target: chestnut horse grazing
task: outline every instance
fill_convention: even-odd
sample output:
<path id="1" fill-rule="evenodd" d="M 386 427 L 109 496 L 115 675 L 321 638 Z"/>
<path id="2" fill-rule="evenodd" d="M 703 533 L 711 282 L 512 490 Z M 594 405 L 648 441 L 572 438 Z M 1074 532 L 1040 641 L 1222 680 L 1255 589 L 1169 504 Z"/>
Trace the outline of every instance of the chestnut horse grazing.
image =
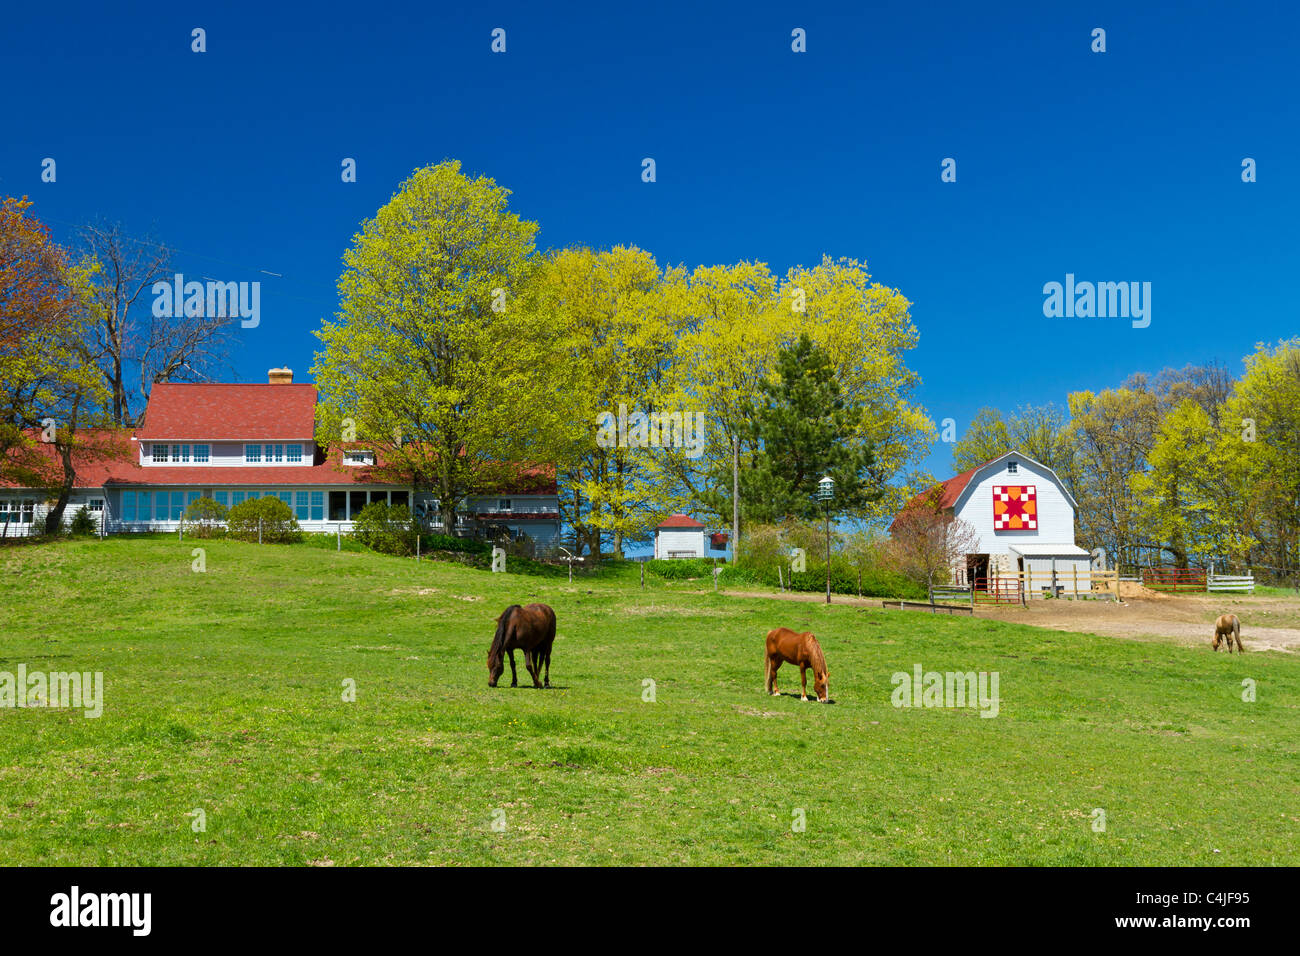
<path id="1" fill-rule="evenodd" d="M 1231 614 L 1225 614 L 1218 617 L 1215 626 L 1215 633 L 1212 646 L 1214 651 L 1218 650 L 1221 643 L 1226 641 L 1228 654 L 1232 652 L 1234 637 L 1238 653 L 1244 652 L 1240 634 L 1240 624 L 1238 618 Z"/>
<path id="2" fill-rule="evenodd" d="M 504 670 L 504 658 L 508 653 L 512 674 L 511 687 L 518 687 L 514 651 L 521 648 L 524 652 L 526 666 L 536 688 L 549 687 L 549 667 L 552 647 L 556 634 L 556 615 L 549 605 L 533 603 L 527 606 L 511 605 L 497 618 L 497 629 L 488 653 L 489 687 L 495 687 Z M 540 680 L 543 664 L 545 665 L 545 684 Z"/>
<path id="3" fill-rule="evenodd" d="M 776 674 L 781 664 L 787 662 L 799 666 L 802 692 L 800 700 L 807 701 L 806 672 L 810 666 L 814 673 L 814 690 L 819 702 L 829 702 L 829 673 L 823 653 L 814 635 L 810 632 L 799 633 L 783 627 L 769 631 L 766 638 L 766 691 L 773 696 L 780 695 L 776 685 Z"/>

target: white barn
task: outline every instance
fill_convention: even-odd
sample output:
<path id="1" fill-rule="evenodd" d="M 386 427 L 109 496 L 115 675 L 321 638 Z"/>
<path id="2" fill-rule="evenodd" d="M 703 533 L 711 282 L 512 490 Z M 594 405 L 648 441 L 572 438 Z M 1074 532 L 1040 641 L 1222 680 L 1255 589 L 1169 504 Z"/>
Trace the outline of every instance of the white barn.
<path id="1" fill-rule="evenodd" d="M 1029 570 L 1036 573 L 1056 571 L 1062 581 L 1070 580 L 1076 570 L 1082 577 L 1091 568 L 1091 554 L 1074 544 L 1074 521 L 1078 503 L 1054 470 L 1014 450 L 940 483 L 939 508 L 972 525 L 979 540 L 978 551 L 967 554 L 961 564 L 953 568 L 954 583 L 967 584 Z"/>

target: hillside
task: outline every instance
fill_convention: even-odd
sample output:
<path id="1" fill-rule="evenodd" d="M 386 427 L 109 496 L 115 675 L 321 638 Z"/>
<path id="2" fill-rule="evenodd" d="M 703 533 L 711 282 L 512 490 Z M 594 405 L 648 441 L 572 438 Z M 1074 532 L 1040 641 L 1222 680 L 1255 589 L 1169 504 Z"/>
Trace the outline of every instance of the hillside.
<path id="1" fill-rule="evenodd" d="M 0 709 L 0 864 L 488 864 L 492 863 L 731 864 L 1295 864 L 1300 862 L 1298 758 L 1300 663 L 1292 653 L 1211 654 L 1210 648 L 1050 631 L 1013 623 L 717 594 L 698 581 L 640 589 L 630 574 L 583 581 L 489 574 L 468 567 L 302 547 L 206 542 L 206 572 L 191 571 L 193 541 L 98 539 L 0 549 L 0 669 L 103 671 L 104 715 L 49 709 Z M 559 620 L 549 691 L 486 687 L 485 654 L 502 607 L 535 600 L 553 604 Z M 763 634 L 777 624 L 817 633 L 830 663 L 832 706 L 798 701 L 798 672 L 781 669 L 782 698 L 763 695 Z M 983 720 L 978 709 L 895 708 L 891 674 L 925 670 L 998 672 L 998 716 Z M 1257 681 L 1258 700 L 1241 701 L 1244 678 Z M 194 810 L 204 810 L 206 831 L 193 832 Z M 1095 809 L 1105 810 L 1106 831 L 1094 832 Z M 348 680 L 355 681 L 356 702 L 341 699 Z M 801 810 L 807 829 L 791 830 Z"/>

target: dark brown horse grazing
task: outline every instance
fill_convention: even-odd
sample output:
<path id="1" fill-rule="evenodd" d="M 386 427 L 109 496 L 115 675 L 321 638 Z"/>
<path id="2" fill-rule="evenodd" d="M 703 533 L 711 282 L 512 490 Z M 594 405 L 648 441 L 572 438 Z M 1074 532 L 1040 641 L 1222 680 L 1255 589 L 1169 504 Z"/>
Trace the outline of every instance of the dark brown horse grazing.
<path id="1" fill-rule="evenodd" d="M 1215 632 L 1212 645 L 1213 650 L 1217 651 L 1221 643 L 1226 641 L 1228 654 L 1232 652 L 1234 637 L 1238 653 L 1244 652 L 1240 635 L 1240 624 L 1238 619 L 1235 615 L 1225 614 L 1216 619 Z"/>
<path id="2" fill-rule="evenodd" d="M 495 687 L 504 670 L 504 658 L 508 652 L 512 675 L 511 687 L 518 687 L 514 649 L 524 650 L 526 666 L 536 688 L 549 687 L 549 667 L 552 647 L 556 634 L 556 618 L 553 609 L 547 605 L 534 603 L 527 606 L 511 605 L 497 618 L 497 629 L 488 653 L 489 687 Z M 543 664 L 545 665 L 545 684 L 540 680 Z"/>
<path id="3" fill-rule="evenodd" d="M 829 671 L 822 651 L 814 635 L 810 632 L 795 632 L 782 626 L 768 632 L 766 640 L 766 691 L 773 696 L 780 695 L 776 685 L 776 673 L 782 663 L 787 662 L 800 666 L 801 688 L 801 700 L 807 701 L 806 684 L 806 672 L 810 666 L 814 672 L 814 690 L 819 702 L 829 702 Z"/>

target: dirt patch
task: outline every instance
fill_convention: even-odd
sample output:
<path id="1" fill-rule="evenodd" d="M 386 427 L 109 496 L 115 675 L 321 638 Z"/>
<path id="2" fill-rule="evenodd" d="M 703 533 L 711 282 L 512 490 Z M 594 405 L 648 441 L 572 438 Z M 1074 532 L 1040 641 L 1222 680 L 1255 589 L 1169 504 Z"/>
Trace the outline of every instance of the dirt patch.
<path id="1" fill-rule="evenodd" d="M 765 598 L 805 603 L 825 603 L 826 597 L 824 592 L 764 592 L 723 590 L 721 594 L 732 597 Z M 880 608 L 882 599 L 878 597 L 874 598 L 860 598 L 838 594 L 832 594 L 832 604 L 843 606 L 870 607 Z"/>
<path id="2" fill-rule="evenodd" d="M 1148 589 L 1139 583 L 1120 581 L 1118 585 L 1120 598 L 1125 601 L 1132 599 L 1157 600 L 1167 600 L 1175 598 L 1173 594 Z"/>
<path id="3" fill-rule="evenodd" d="M 1172 640 L 1180 644 L 1209 646 L 1213 636 L 1215 619 L 1222 613 L 1235 613 L 1242 623 L 1242 640 L 1247 651 L 1274 650 L 1293 653 L 1300 652 L 1300 598 L 1269 598 L 1226 595 L 1170 594 L 1150 591 L 1137 584 L 1120 582 L 1122 601 L 1088 600 L 1031 600 L 1026 608 L 1019 605 L 976 608 L 975 617 L 1004 620 L 1051 629 L 1138 640 Z M 825 593 L 725 591 L 728 596 L 772 599 L 805 603 L 825 603 Z M 832 595 L 833 605 L 880 608 L 882 599 Z M 927 613 L 923 610 L 905 613 Z"/>
<path id="4" fill-rule="evenodd" d="M 1236 613 L 1242 624 L 1242 640 L 1247 650 L 1300 651 L 1300 627 L 1272 626 L 1272 620 L 1290 621 L 1300 607 L 1300 602 L 1288 599 L 1252 598 L 1244 600 L 1204 595 L 1182 595 L 1160 594 L 1152 598 L 1130 597 L 1120 602 L 1055 600 L 1030 602 L 1028 607 L 1013 606 L 979 609 L 978 616 L 1017 622 L 1056 630 L 1081 632 L 1131 639 L 1171 639 L 1181 644 L 1209 646 L 1213 635 L 1215 618 L 1221 613 Z"/>
<path id="5" fill-rule="evenodd" d="M 734 709 L 739 713 L 746 716 L 754 716 L 766 718 L 781 717 L 785 717 L 789 715 L 783 712 L 763 711 L 740 705 L 733 705 Z"/>

